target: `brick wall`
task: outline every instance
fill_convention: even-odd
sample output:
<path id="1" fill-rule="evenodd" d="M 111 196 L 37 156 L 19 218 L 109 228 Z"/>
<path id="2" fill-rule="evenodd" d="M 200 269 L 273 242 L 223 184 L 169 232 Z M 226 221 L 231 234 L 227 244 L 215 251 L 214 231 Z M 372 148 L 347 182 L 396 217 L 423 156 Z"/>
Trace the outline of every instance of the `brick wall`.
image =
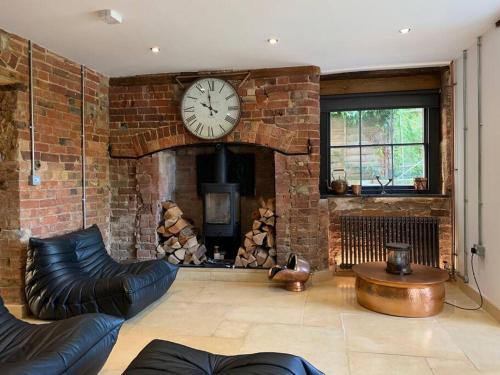
<path id="1" fill-rule="evenodd" d="M 327 264 L 327 248 L 319 246 L 319 192 L 318 188 L 319 174 L 319 70 L 314 67 L 253 70 L 250 77 L 238 90 L 242 100 L 242 116 L 234 131 L 220 141 L 232 144 L 250 144 L 264 146 L 274 150 L 275 189 L 279 218 L 277 222 L 277 250 L 281 261 L 291 251 L 302 253 L 312 264 L 313 268 L 324 268 Z M 110 136 L 111 152 L 114 157 L 131 157 L 140 158 L 160 150 L 180 146 L 200 144 L 199 140 L 192 136 L 184 129 L 178 108 L 183 91 L 170 74 L 112 79 L 110 83 Z M 185 190 L 178 184 L 179 197 L 182 202 L 188 190 L 195 199 L 193 184 L 185 186 Z M 193 170 L 187 170 L 178 162 L 177 173 L 191 179 Z M 187 205 L 185 210 L 197 219 L 199 210 Z M 124 202 L 125 198 L 113 197 L 113 202 Z M 233 83 L 236 87 L 241 82 L 234 79 Z M 179 154 L 179 161 L 187 156 Z"/>
<path id="2" fill-rule="evenodd" d="M 11 235 L 7 247 L 2 246 L 0 257 L 4 265 L 8 265 L 10 271 L 18 274 L 16 282 L 17 294 L 7 301 L 14 304 L 24 304 L 22 288 L 26 253 L 26 243 L 29 236 L 50 236 L 81 228 L 82 224 L 82 197 L 81 129 L 80 118 L 81 104 L 80 65 L 35 44 L 33 50 L 34 114 L 36 127 L 35 138 L 35 156 L 36 172 L 42 179 L 41 186 L 28 186 L 31 162 L 29 125 L 28 64 L 28 42 L 24 39 L 0 30 L 0 76 L 3 81 L 11 82 L 10 86 L 16 89 L 17 103 L 14 117 L 17 136 L 9 138 L 15 143 L 16 150 L 13 162 L 19 167 L 9 176 L 6 170 L 13 170 L 5 160 L 0 160 L 0 178 L 17 179 L 18 205 L 15 199 L 8 200 L 15 206 L 9 211 L 15 216 L 8 227 Z M 108 113 L 108 78 L 86 68 L 86 108 L 85 126 L 87 159 L 87 194 L 88 224 L 98 223 L 107 241 L 109 237 L 109 179 L 108 146 L 109 142 Z M 1 272 L 0 285 L 10 281 L 6 279 L 9 272 Z M 0 293 L 10 295 L 0 288 Z M 5 231 L 2 225 L 0 233 Z"/>

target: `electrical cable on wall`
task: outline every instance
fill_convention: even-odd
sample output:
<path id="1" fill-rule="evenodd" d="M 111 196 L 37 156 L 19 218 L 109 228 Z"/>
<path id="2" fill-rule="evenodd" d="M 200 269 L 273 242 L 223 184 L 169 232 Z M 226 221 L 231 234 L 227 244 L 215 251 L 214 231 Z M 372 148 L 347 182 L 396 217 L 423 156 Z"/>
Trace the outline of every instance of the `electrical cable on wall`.
<path id="1" fill-rule="evenodd" d="M 475 272 L 473 260 L 474 260 L 475 253 L 475 249 L 473 249 L 472 248 L 470 260 L 471 258 L 471 267 L 473 278 L 479 294 L 480 298 L 480 302 L 478 307 L 470 308 L 459 306 L 454 304 L 447 301 L 443 302 L 446 304 L 462 310 L 473 311 L 480 310 L 483 306 L 483 296 L 478 283 Z"/>

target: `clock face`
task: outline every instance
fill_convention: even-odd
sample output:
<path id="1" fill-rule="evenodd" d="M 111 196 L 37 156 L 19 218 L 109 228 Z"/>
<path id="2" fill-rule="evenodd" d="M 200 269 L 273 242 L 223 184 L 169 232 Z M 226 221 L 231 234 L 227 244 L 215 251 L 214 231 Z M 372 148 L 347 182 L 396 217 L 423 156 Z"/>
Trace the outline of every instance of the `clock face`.
<path id="1" fill-rule="evenodd" d="M 196 80 L 186 91 L 181 102 L 181 113 L 184 124 L 188 131 L 200 138 L 210 140 L 220 138 L 230 133 L 237 124 L 240 118 L 241 110 L 240 99 L 237 92 L 230 83 L 224 80 L 216 78 L 204 78 Z"/>

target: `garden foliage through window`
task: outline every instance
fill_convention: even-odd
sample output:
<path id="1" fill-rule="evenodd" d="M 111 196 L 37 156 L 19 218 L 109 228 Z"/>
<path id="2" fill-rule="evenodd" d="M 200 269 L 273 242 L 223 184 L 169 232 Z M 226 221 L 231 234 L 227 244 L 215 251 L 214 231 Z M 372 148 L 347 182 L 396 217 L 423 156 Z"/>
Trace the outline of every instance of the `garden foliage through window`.
<path id="1" fill-rule="evenodd" d="M 393 178 L 392 185 L 401 186 L 412 186 L 415 177 L 426 177 L 424 108 L 402 109 L 367 110 L 359 111 L 339 111 L 330 113 L 330 130 L 331 164 L 332 178 L 339 178 L 334 174 L 345 174 L 350 184 L 360 184 L 366 186 L 374 185 L 379 186 L 376 175 L 383 181 Z"/>
<path id="2" fill-rule="evenodd" d="M 384 184 L 393 179 L 386 190 L 398 192 L 412 192 L 415 177 L 427 177 L 429 186 L 428 192 L 438 193 L 440 172 L 439 143 L 440 134 L 439 125 L 439 93 L 435 92 L 418 92 L 351 95 L 339 95 L 321 98 L 321 185 L 323 194 L 327 192 L 327 183 L 333 179 L 346 177 L 349 185 L 357 184 L 362 185 L 364 192 L 375 193 L 381 189 L 377 175 Z"/>

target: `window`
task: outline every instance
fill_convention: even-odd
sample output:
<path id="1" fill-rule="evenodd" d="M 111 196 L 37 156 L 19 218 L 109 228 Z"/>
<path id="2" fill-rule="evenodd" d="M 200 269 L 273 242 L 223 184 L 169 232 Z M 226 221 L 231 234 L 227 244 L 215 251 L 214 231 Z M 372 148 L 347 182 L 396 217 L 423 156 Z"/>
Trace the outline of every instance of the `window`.
<path id="1" fill-rule="evenodd" d="M 434 92 L 415 92 L 365 95 L 340 95 L 321 98 L 321 152 L 322 192 L 327 194 L 327 182 L 334 178 L 346 177 L 349 185 L 362 184 L 364 193 L 376 193 L 382 191 L 376 176 L 385 184 L 392 179 L 386 190 L 395 193 L 413 193 L 414 177 L 428 177 L 428 193 L 438 192 L 440 171 L 439 152 L 439 93 Z"/>

